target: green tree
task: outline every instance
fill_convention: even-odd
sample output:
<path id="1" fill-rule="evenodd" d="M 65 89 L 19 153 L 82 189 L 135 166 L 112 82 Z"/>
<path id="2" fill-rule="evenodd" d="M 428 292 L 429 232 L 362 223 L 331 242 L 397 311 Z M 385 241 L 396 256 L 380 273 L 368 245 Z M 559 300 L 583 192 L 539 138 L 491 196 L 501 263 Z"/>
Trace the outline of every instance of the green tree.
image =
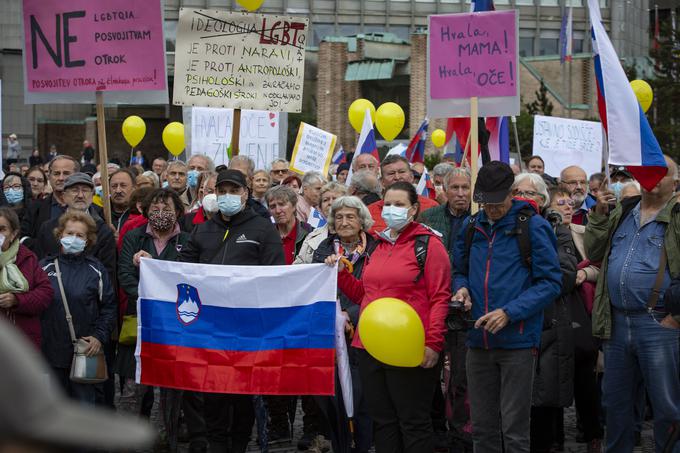
<path id="1" fill-rule="evenodd" d="M 655 79 L 648 81 L 652 87 L 654 94 L 653 104 L 647 113 L 653 131 L 663 151 L 677 159 L 680 155 L 680 110 L 677 106 L 680 102 L 680 57 L 680 30 L 673 31 L 669 20 L 661 24 L 659 46 L 649 52 L 655 63 Z"/>
<path id="2" fill-rule="evenodd" d="M 541 79 L 539 90 L 535 92 L 535 99 L 532 103 L 525 104 L 525 108 L 530 115 L 534 115 L 538 114 L 546 116 L 552 116 L 552 112 L 554 107 L 548 96 L 548 91 L 546 86 Z"/>

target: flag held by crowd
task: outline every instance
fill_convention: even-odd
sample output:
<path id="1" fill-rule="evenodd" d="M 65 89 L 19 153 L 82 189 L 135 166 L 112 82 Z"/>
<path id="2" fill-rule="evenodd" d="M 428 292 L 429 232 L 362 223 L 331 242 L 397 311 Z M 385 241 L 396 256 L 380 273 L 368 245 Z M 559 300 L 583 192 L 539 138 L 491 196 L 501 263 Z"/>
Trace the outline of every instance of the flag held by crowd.
<path id="1" fill-rule="evenodd" d="M 560 59 L 561 63 L 568 61 L 572 61 L 573 49 L 573 14 L 572 7 L 568 7 L 563 15 L 560 34 Z"/>
<path id="2" fill-rule="evenodd" d="M 335 329 L 337 270 L 324 264 L 301 266 L 222 266 L 144 259 L 141 264 L 138 307 L 137 382 L 148 385 L 215 393 L 287 395 L 334 395 Z"/>
<path id="3" fill-rule="evenodd" d="M 630 85 L 619 59 L 602 23 L 598 0 L 588 0 L 592 29 L 592 36 L 599 111 L 603 126 L 607 133 L 609 149 L 609 164 L 625 166 L 646 190 L 652 190 L 667 173 L 667 167 L 659 144 L 653 133 L 646 117 Z"/>
<path id="4" fill-rule="evenodd" d="M 424 163 L 425 147 L 429 122 L 427 117 L 421 124 L 418 130 L 409 143 L 406 150 L 406 158 L 412 163 Z"/>

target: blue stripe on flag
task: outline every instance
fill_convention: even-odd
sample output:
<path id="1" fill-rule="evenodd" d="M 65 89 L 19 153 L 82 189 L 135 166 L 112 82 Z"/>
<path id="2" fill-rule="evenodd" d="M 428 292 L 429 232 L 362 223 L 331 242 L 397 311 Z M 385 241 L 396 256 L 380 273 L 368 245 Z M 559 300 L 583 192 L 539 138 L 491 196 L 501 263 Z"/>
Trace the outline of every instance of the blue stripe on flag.
<path id="1" fill-rule="evenodd" d="M 639 110 L 639 115 L 641 146 L 641 162 L 642 166 L 656 166 L 665 167 L 666 163 L 660 148 L 660 146 L 650 126 L 645 114 L 640 105 Z"/>
<path id="2" fill-rule="evenodd" d="M 232 351 L 254 351 L 284 349 L 322 349 L 335 347 L 335 301 L 321 301 L 309 305 L 290 307 L 262 308 L 232 308 L 203 305 L 197 320 L 188 325 L 184 325 L 178 320 L 175 302 L 146 299 L 140 299 L 140 316 L 144 323 L 141 329 L 141 338 L 144 342 L 193 348 Z"/>

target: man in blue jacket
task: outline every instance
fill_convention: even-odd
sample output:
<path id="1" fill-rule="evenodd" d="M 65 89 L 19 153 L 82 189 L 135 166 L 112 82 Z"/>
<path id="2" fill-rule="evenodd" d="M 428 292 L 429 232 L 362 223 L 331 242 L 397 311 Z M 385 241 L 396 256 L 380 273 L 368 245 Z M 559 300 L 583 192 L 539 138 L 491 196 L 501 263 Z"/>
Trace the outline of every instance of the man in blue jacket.
<path id="1" fill-rule="evenodd" d="M 474 190 L 474 201 L 480 203 L 483 210 L 476 215 L 465 220 L 454 251 L 454 299 L 465 303 L 466 307 L 471 308 L 475 324 L 468 334 L 467 344 L 469 348 L 466 364 L 471 413 L 474 451 L 502 452 L 501 433 L 506 453 L 529 452 L 530 413 L 533 375 L 543 320 L 543 309 L 560 295 L 561 275 L 554 234 L 548 222 L 539 215 L 533 215 L 529 203 L 513 199 L 510 191 L 514 180 L 513 172 L 507 164 L 495 161 L 482 166 Z M 520 251 L 520 227 L 527 228 L 531 244 L 530 256 Z"/>

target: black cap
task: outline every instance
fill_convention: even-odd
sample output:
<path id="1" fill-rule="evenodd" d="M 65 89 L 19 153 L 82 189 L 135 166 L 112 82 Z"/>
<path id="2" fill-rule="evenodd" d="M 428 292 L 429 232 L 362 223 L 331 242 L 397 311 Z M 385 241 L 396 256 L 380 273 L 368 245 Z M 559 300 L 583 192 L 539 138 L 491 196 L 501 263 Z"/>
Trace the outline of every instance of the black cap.
<path id="1" fill-rule="evenodd" d="M 94 184 L 91 177 L 85 173 L 79 172 L 69 175 L 64 184 L 64 189 L 77 185 L 86 185 L 90 187 L 90 188 L 94 188 Z"/>
<path id="2" fill-rule="evenodd" d="M 634 179 L 633 175 L 623 166 L 617 166 L 612 169 L 610 173 L 610 178 L 611 178 L 617 175 L 621 175 L 625 177 L 627 179 Z"/>
<path id="3" fill-rule="evenodd" d="M 343 171 L 351 169 L 350 168 L 350 164 L 345 162 L 340 164 L 339 164 L 336 171 L 336 175 Z"/>
<path id="4" fill-rule="evenodd" d="M 488 203 L 492 204 L 501 203 L 506 199 L 514 182 L 514 174 L 511 168 L 508 164 L 498 161 L 491 161 L 483 166 L 479 171 L 474 190 L 473 200 L 478 203 Z"/>
<path id="5" fill-rule="evenodd" d="M 239 170 L 228 169 L 219 172 L 216 181 L 216 187 L 223 183 L 230 183 L 235 184 L 241 187 L 246 187 L 247 185 L 245 177 Z"/>

